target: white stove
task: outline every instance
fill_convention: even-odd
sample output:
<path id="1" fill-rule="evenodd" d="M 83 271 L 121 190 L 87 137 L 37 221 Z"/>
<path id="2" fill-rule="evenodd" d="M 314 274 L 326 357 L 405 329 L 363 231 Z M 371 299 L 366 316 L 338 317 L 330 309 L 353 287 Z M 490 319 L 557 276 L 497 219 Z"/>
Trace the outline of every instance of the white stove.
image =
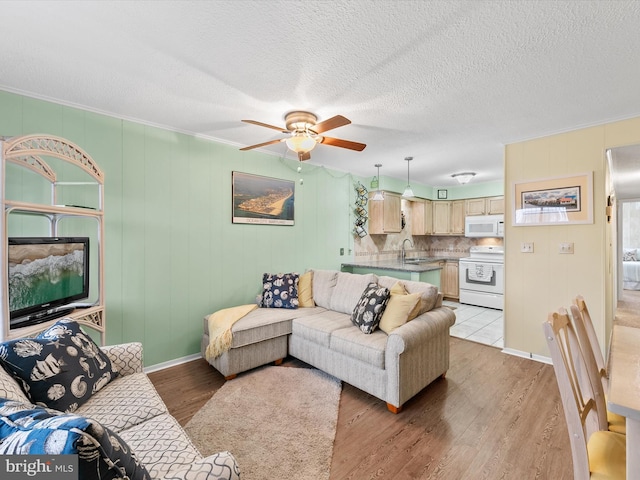
<path id="1" fill-rule="evenodd" d="M 459 273 L 460 303 L 474 305 L 503 310 L 504 306 L 504 246 L 475 246 L 470 248 L 470 257 L 461 258 L 459 264 Z"/>

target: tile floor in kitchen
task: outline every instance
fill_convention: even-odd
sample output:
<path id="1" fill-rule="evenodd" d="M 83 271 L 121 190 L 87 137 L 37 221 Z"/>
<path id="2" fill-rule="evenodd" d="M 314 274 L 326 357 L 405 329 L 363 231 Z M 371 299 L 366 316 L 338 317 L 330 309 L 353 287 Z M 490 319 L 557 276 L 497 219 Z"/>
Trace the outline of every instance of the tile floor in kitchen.
<path id="1" fill-rule="evenodd" d="M 503 311 L 494 309 L 462 304 L 452 301 L 446 300 L 442 303 L 448 306 L 455 307 L 456 319 L 456 323 L 450 330 L 451 336 L 457 337 L 500 348 L 504 348 L 504 336 Z"/>

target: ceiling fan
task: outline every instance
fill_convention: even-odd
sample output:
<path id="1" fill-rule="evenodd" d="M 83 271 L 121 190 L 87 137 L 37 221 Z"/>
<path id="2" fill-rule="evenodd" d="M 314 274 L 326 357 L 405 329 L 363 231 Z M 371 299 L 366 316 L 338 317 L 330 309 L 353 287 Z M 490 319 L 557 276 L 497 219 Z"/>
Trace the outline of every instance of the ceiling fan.
<path id="1" fill-rule="evenodd" d="M 252 120 L 241 120 L 244 122 L 277 130 L 291 136 L 245 147 L 239 149 L 243 151 L 257 148 L 285 141 L 289 149 L 297 153 L 300 161 L 308 160 L 311 156 L 310 151 L 318 144 L 322 144 L 354 150 L 361 151 L 365 148 L 366 144 L 320 135 L 325 132 L 351 123 L 351 121 L 343 116 L 338 115 L 318 123 L 316 115 L 305 111 L 292 111 L 285 115 L 286 128 L 275 126 Z"/>

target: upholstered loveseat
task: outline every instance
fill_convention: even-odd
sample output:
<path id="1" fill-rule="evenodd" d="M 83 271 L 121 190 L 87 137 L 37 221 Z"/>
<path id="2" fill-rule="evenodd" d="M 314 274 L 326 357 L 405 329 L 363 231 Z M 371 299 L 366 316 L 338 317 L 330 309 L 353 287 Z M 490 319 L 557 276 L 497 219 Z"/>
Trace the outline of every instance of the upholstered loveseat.
<path id="1" fill-rule="evenodd" d="M 449 329 L 456 322 L 453 309 L 442 306 L 442 296 L 434 285 L 369 274 L 364 275 L 326 270 L 315 270 L 305 273 L 311 280 L 303 286 L 301 279 L 298 291 L 300 302 L 299 308 L 256 308 L 235 322 L 231 328 L 232 338 L 230 348 L 216 356 L 206 353 L 210 343 L 210 316 L 205 317 L 202 341 L 202 356 L 229 380 L 241 372 L 272 362 L 278 363 L 289 354 L 385 401 L 390 411 L 397 413 L 406 402 L 439 376 L 444 376 L 449 366 Z M 391 292 L 380 325 L 384 325 L 386 315 L 393 317 L 383 330 L 378 328 L 367 334 L 352 322 L 352 318 L 359 307 L 365 291 L 372 284 L 377 288 Z M 402 308 L 396 308 L 402 302 Z"/>
<path id="2" fill-rule="evenodd" d="M 222 452 L 203 458 L 176 420 L 172 417 L 147 376 L 143 373 L 142 344 L 131 343 L 99 348 L 78 328 L 76 321 L 62 320 L 36 338 L 14 340 L 0 345 L 0 454 L 78 454 L 79 477 L 83 480 L 119 478 L 186 479 L 239 479 L 239 468 L 230 452 Z M 71 372 L 76 357 L 83 371 L 71 373 L 73 382 L 60 381 Z M 38 399 L 38 383 L 47 384 L 44 397 Z M 36 361 L 26 367 L 20 360 L 29 361 L 31 356 Z"/>

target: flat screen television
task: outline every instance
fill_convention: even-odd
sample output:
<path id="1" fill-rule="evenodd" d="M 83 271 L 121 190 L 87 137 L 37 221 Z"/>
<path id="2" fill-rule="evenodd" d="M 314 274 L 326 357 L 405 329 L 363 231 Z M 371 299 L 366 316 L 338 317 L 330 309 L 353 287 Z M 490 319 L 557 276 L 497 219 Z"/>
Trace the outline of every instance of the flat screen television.
<path id="1" fill-rule="evenodd" d="M 10 325 L 14 327 L 34 324 L 65 315 L 73 309 L 69 304 L 89 297 L 89 237 L 9 237 L 8 242 L 8 272 Z"/>

